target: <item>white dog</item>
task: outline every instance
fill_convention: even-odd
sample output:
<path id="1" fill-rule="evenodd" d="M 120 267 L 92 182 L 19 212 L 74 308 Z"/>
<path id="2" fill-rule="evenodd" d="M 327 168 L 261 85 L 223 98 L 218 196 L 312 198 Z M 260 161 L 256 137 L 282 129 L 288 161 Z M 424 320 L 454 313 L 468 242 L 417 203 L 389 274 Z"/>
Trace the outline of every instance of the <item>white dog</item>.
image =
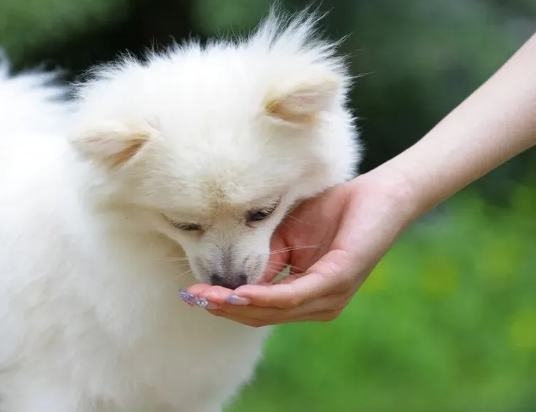
<path id="1" fill-rule="evenodd" d="M 94 70 L 92 79 L 79 87 L 74 114 L 62 117 L 63 107 L 49 100 L 60 92 L 44 84 L 42 74 L 0 79 L 0 408 L 1 412 L 164 412 L 218 412 L 251 377 L 267 334 L 266 328 L 250 328 L 209 314 L 205 309 L 188 307 L 178 296 L 178 290 L 200 281 L 231 287 L 257 282 L 266 268 L 271 234 L 293 204 L 353 177 L 360 156 L 357 134 L 346 103 L 350 79 L 343 61 L 335 55 L 335 45 L 316 39 L 313 29 L 316 19 L 302 14 L 286 22 L 272 15 L 250 37 L 234 42 L 214 42 L 203 48 L 193 41 L 162 54 L 151 54 L 144 63 L 128 58 Z"/>

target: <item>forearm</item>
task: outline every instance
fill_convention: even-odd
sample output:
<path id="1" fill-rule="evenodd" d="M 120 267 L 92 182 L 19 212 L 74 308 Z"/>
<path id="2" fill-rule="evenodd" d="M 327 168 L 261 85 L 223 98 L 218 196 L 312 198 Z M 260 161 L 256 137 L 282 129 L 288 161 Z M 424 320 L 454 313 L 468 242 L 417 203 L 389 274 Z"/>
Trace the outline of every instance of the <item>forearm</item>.
<path id="1" fill-rule="evenodd" d="M 520 153 L 536 144 L 536 34 L 491 78 L 445 118 L 421 140 L 412 147 L 370 173 L 386 179 L 397 174 L 396 180 L 401 177 L 408 186 L 402 193 L 411 204 L 408 219 L 415 219 L 478 178 Z"/>

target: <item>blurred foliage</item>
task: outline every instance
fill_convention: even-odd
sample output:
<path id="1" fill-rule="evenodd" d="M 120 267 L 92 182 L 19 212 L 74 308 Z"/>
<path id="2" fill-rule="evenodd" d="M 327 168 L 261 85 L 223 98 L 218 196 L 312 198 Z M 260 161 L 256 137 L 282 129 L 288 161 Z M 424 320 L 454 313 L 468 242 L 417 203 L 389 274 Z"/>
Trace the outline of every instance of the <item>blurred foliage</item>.
<path id="1" fill-rule="evenodd" d="M 53 42 L 59 42 L 68 37 L 86 31 L 91 27 L 97 25 L 102 25 L 113 20 L 115 16 L 120 16 L 127 6 L 127 0 L 80 0 L 76 1 L 54 0 L 0 0 L 0 43 L 7 51 L 9 55 L 15 58 L 29 48 L 48 46 Z"/>
<path id="2" fill-rule="evenodd" d="M 384 259 L 341 318 L 330 324 L 303 324 L 280 327 L 270 341 L 257 378 L 228 411 L 357 412 L 459 412 L 531 412 L 536 410 L 536 218 L 536 161 L 531 151 L 504 165 L 413 227 Z M 536 27 L 536 0 L 324 0 L 313 3 L 329 13 L 321 25 L 332 39 L 350 35 L 341 48 L 349 57 L 354 74 L 366 74 L 357 80 L 352 97 L 367 150 L 363 171 L 378 165 L 418 140 L 439 120 L 484 81 L 529 37 Z M 113 59 L 117 53 L 126 49 L 139 54 L 149 47 L 161 47 L 192 35 L 202 38 L 244 33 L 265 16 L 271 0 L 0 0 L 0 46 L 5 47 L 17 70 L 39 64 L 66 69 L 68 80 L 77 76 L 92 64 Z M 300 9 L 310 2 L 303 0 L 279 1 L 288 10 Z M 478 188 L 485 198 L 475 194 Z"/>
<path id="3" fill-rule="evenodd" d="M 322 24 L 327 36 L 336 39 L 349 35 L 341 50 L 348 55 L 355 74 L 365 74 L 356 83 L 352 98 L 367 147 L 367 155 L 361 170 L 366 171 L 398 153 L 416 141 L 490 75 L 526 40 L 536 27 L 536 0 L 374 0 L 314 0 L 311 5 L 329 13 Z M 45 63 L 65 68 L 71 76 L 77 75 L 91 64 L 112 59 L 118 52 L 127 49 L 139 54 L 148 47 L 160 47 L 192 35 L 202 38 L 242 33 L 256 25 L 274 1 L 268 0 L 57 0 L 0 0 L 0 43 L 6 47 L 17 68 Z M 535 158 L 531 155 L 510 163 L 494 175 L 494 189 L 484 180 L 482 185 L 496 202 L 509 194 L 509 179 L 518 179 Z M 284 9 L 292 11 L 306 7 L 311 2 L 304 0 L 279 0 Z"/>

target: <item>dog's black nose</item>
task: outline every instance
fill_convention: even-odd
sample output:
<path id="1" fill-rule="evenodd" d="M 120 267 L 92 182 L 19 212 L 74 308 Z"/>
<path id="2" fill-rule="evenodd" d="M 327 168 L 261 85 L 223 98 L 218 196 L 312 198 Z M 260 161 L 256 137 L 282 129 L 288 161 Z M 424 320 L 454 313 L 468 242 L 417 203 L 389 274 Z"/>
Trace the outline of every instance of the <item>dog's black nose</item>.
<path id="1" fill-rule="evenodd" d="M 240 274 L 227 277 L 222 276 L 217 274 L 213 274 L 210 278 L 211 285 L 220 286 L 233 290 L 243 285 L 247 284 L 247 279 L 246 275 Z"/>

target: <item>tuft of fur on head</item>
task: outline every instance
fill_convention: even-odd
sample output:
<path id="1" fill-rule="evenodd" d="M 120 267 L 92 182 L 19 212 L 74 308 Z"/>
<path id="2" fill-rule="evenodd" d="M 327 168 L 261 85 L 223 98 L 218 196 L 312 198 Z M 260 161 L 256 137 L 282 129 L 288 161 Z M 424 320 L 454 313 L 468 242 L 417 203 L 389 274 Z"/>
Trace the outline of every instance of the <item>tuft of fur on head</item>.
<path id="1" fill-rule="evenodd" d="M 177 45 L 162 53 L 150 53 L 143 62 L 128 56 L 113 64 L 100 66 L 91 72 L 90 79 L 77 88 L 78 107 L 75 125 L 71 135 L 73 144 L 80 156 L 88 161 L 114 189 L 106 192 L 107 201 L 144 210 L 144 216 L 135 223 L 149 230 L 157 230 L 182 246 L 197 277 L 203 281 L 219 282 L 230 286 L 257 281 L 265 269 L 271 234 L 292 205 L 353 177 L 360 159 L 360 147 L 353 117 L 346 105 L 351 81 L 344 59 L 336 54 L 338 44 L 320 39 L 315 30 L 319 17 L 305 12 L 287 18 L 273 11 L 251 36 L 233 41 L 214 41 L 203 47 L 194 41 Z"/>
<path id="2" fill-rule="evenodd" d="M 69 106 L 67 102 L 68 88 L 57 85 L 58 74 L 52 72 L 30 71 L 14 75 L 10 74 L 10 66 L 6 57 L 0 52 L 0 124 L 3 136 L 17 136 L 29 133 L 42 132 L 46 133 L 59 131 L 66 120 L 65 116 L 69 111 Z"/>

